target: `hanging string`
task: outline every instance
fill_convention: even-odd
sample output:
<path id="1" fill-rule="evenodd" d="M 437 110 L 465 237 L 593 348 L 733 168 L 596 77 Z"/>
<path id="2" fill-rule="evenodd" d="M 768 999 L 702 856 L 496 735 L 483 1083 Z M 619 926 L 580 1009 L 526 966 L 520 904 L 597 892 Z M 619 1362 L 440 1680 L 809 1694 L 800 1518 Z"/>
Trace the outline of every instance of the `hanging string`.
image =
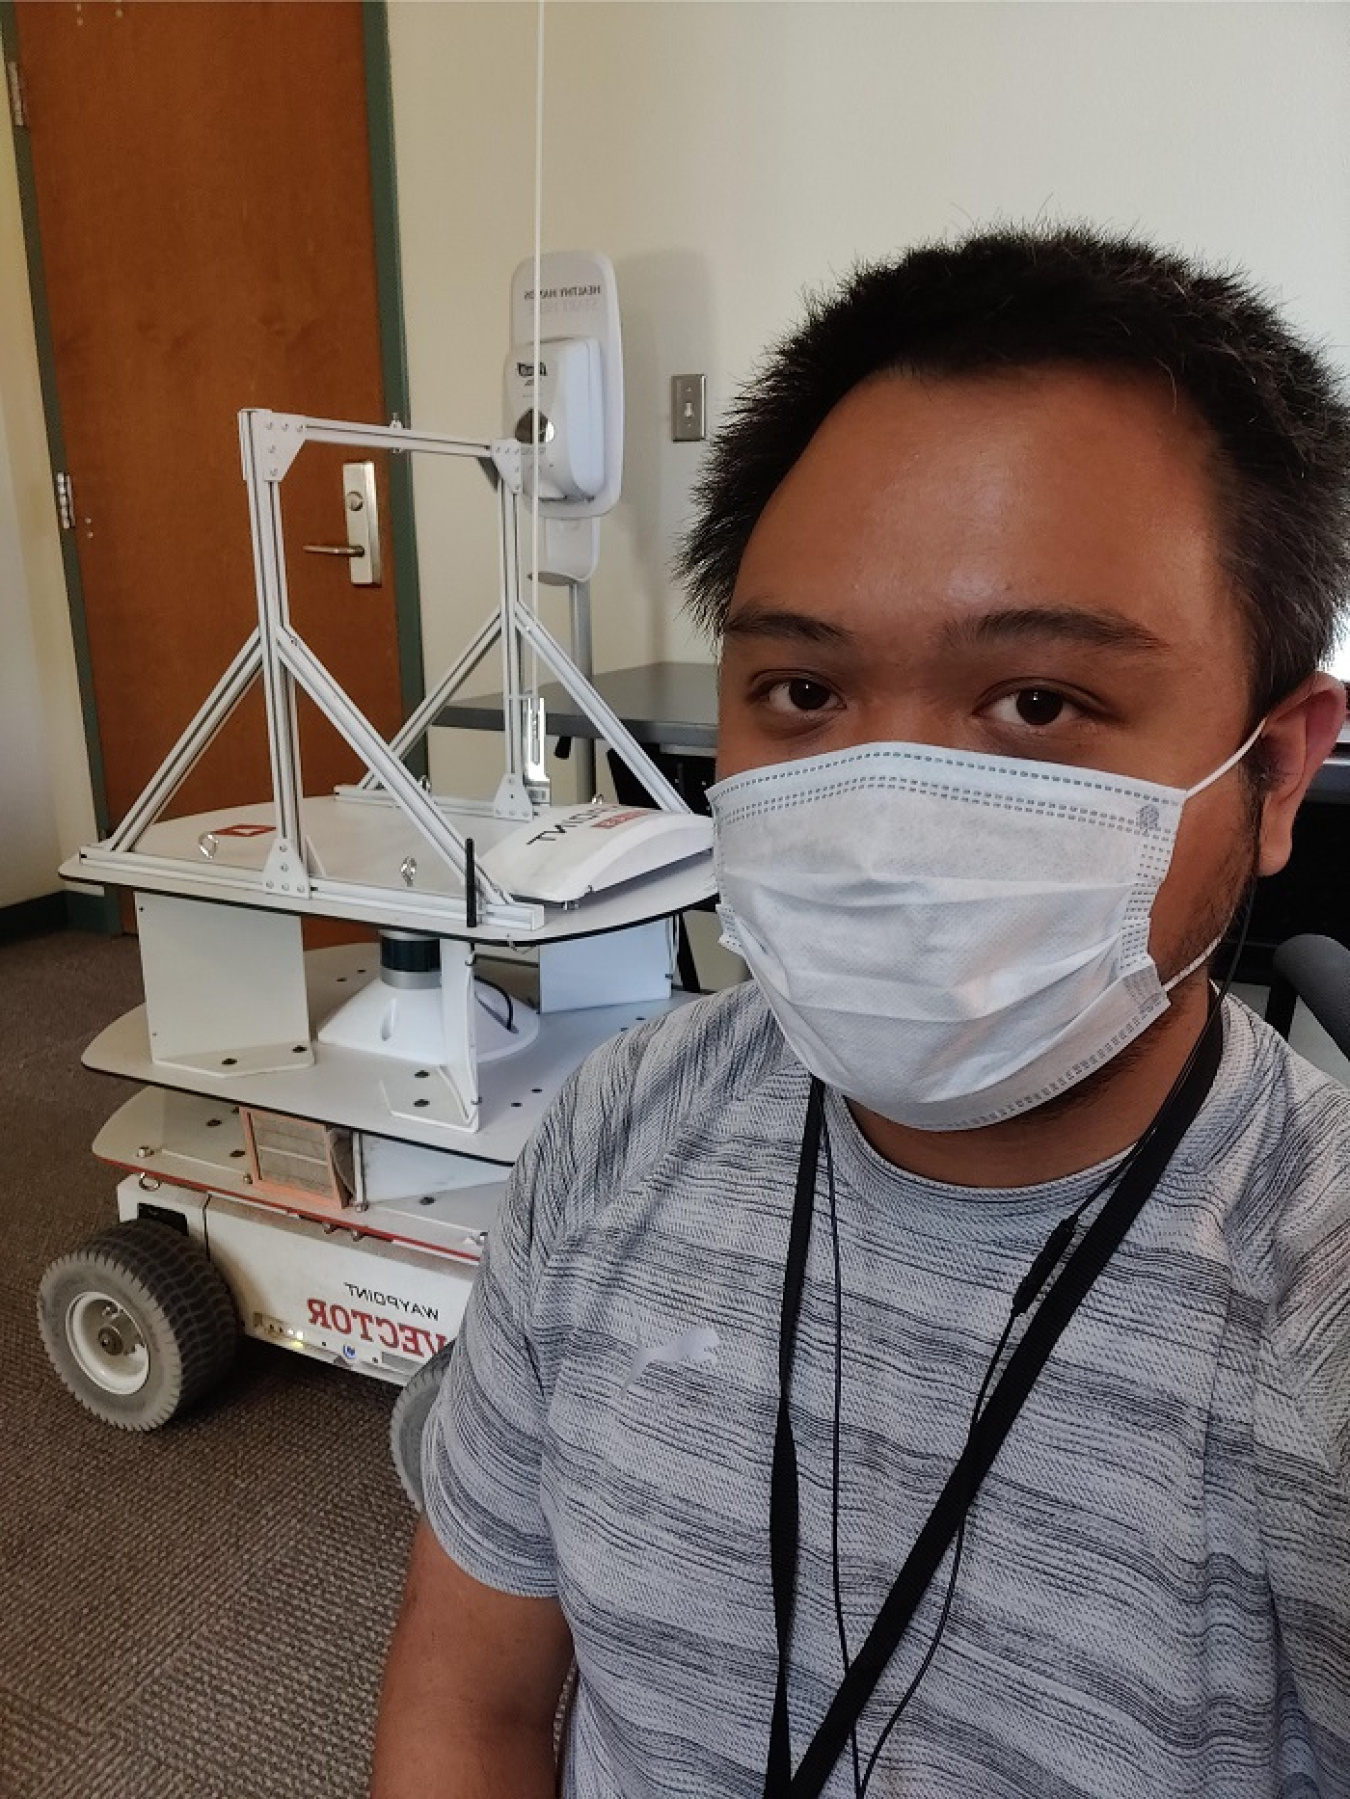
<path id="1" fill-rule="evenodd" d="M 531 574 L 529 606 L 533 618 L 538 622 L 540 587 L 540 528 L 539 503 L 541 443 L 540 436 L 542 369 L 541 356 L 543 171 L 545 38 L 545 0 L 537 0 L 535 125 L 532 351 L 534 372 L 534 412 L 531 450 L 533 473 L 531 500 Z M 530 645 L 528 693 L 532 709 L 538 697 L 539 664 L 537 651 Z"/>

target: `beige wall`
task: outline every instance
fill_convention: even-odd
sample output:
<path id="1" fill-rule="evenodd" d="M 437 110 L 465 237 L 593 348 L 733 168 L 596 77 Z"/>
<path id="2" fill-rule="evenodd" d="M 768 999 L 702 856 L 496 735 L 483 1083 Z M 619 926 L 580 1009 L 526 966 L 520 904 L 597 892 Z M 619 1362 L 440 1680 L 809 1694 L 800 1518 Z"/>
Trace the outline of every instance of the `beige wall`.
<path id="1" fill-rule="evenodd" d="M 602 248 L 617 264 L 625 333 L 628 420 L 624 499 L 605 525 L 595 600 L 597 666 L 707 653 L 681 614 L 666 571 L 701 449 L 669 442 L 668 383 L 673 372 L 707 372 L 713 422 L 763 345 L 798 316 L 802 288 L 846 269 L 854 258 L 996 218 L 1085 217 L 1241 263 L 1282 296 L 1296 320 L 1332 341 L 1350 366 L 1350 8 L 1341 4 L 885 4 L 554 0 L 547 17 L 544 246 Z M 533 245 L 534 5 L 391 0 L 390 26 L 413 407 L 419 425 L 488 436 L 498 429 L 509 273 Z M 424 484 L 418 488 L 428 660 L 440 664 L 490 600 L 493 575 L 483 496 L 467 488 L 473 506 Z"/>
<path id="2" fill-rule="evenodd" d="M 57 863 L 94 834 L 94 819 L 37 370 L 12 141 L 8 130 L 0 130 L 0 907 L 58 890 Z"/>

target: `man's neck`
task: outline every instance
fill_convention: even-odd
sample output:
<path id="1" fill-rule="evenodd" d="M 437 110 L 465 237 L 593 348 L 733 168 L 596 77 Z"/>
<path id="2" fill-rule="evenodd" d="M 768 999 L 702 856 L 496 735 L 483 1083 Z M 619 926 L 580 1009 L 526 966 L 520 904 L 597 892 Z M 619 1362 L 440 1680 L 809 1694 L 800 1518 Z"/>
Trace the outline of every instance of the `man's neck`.
<path id="1" fill-rule="evenodd" d="M 892 1121 L 850 1101 L 849 1107 L 866 1141 L 879 1155 L 903 1170 L 941 1183 L 974 1187 L 1023 1187 L 1063 1177 L 1107 1160 L 1135 1142 L 1159 1110 L 1204 1027 L 1208 1004 L 1207 980 L 1200 974 L 1173 991 L 1170 1009 L 1112 1062 L 1067 1095 L 1001 1124 L 977 1130 L 940 1132 L 918 1130 Z"/>

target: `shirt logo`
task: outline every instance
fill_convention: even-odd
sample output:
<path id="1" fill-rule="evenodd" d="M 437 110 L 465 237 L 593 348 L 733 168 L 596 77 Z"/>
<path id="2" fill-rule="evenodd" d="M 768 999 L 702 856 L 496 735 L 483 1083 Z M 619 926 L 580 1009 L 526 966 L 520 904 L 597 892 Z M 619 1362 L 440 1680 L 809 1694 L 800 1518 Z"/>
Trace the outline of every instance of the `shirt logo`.
<path id="1" fill-rule="evenodd" d="M 716 1366 L 718 1360 L 719 1338 L 713 1327 L 699 1325 L 690 1327 L 669 1340 L 651 1345 L 639 1345 L 634 1351 L 625 1390 L 631 1389 L 652 1364 L 661 1363 L 677 1366 L 702 1367 Z"/>

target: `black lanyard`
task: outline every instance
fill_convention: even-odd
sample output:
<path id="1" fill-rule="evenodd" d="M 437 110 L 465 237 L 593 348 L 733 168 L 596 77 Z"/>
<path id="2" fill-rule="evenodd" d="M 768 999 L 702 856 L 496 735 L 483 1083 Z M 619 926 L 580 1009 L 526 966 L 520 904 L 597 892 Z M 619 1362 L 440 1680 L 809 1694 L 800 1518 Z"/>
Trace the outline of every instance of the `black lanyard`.
<path id="1" fill-rule="evenodd" d="M 772 1466 L 770 1514 L 770 1557 L 778 1653 L 777 1679 L 764 1790 L 765 1799 L 817 1799 L 900 1641 L 1034 1383 L 1070 1319 L 1141 1210 L 1211 1088 L 1223 1053 L 1221 1012 L 1215 1006 L 1186 1073 L 1125 1165 L 1114 1191 L 1042 1299 L 975 1424 L 957 1462 L 856 1657 L 849 1666 L 796 1771 L 792 1772 L 787 1687 L 799 1544 L 798 1469 L 790 1412 L 792 1370 L 813 1216 L 824 1101 L 823 1085 L 812 1082 L 799 1166 L 785 1274 L 779 1345 L 779 1400 Z"/>

